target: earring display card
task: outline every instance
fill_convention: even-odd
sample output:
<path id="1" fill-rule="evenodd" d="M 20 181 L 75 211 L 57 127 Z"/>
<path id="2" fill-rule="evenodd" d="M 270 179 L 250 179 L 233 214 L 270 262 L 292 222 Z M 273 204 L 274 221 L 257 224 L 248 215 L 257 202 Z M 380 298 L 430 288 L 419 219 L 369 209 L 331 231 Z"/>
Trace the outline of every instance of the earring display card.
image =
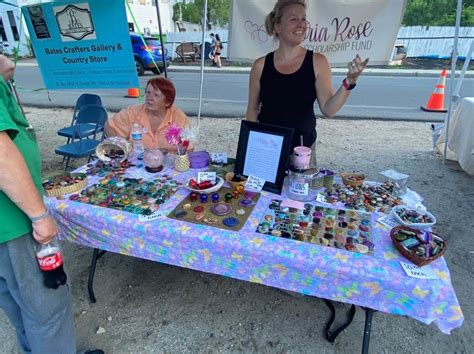
<path id="1" fill-rule="evenodd" d="M 299 209 L 281 206 L 282 200 L 273 199 L 256 231 L 260 233 L 330 247 L 368 255 L 374 255 L 374 244 L 372 234 L 371 214 L 355 210 L 335 209 L 326 208 L 307 203 L 304 205 L 304 209 Z"/>

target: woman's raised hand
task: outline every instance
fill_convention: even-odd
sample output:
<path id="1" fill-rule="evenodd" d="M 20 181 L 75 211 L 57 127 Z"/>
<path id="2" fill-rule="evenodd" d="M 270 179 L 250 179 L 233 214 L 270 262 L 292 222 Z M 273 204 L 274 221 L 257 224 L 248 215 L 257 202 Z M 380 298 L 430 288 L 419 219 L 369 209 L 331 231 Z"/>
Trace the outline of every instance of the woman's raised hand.
<path id="1" fill-rule="evenodd" d="M 348 69 L 347 80 L 348 84 L 355 84 L 358 78 L 367 65 L 369 61 L 369 58 L 366 58 L 363 62 L 362 60 L 358 54 L 357 54 L 355 58 L 351 61 L 348 64 Z"/>

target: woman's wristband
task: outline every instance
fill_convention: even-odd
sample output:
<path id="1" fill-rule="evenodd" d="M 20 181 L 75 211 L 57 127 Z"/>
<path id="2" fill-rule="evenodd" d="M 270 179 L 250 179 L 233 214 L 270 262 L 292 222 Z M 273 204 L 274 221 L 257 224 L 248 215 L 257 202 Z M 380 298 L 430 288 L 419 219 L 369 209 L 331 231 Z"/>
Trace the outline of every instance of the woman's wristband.
<path id="1" fill-rule="evenodd" d="M 47 209 L 45 212 L 38 216 L 29 216 L 29 218 L 33 223 L 36 222 L 40 221 L 45 218 L 49 216 L 49 213 Z"/>
<path id="2" fill-rule="evenodd" d="M 343 87 L 347 90 L 351 90 L 356 87 L 356 84 L 355 83 L 351 84 L 348 83 L 345 77 L 342 82 Z"/>

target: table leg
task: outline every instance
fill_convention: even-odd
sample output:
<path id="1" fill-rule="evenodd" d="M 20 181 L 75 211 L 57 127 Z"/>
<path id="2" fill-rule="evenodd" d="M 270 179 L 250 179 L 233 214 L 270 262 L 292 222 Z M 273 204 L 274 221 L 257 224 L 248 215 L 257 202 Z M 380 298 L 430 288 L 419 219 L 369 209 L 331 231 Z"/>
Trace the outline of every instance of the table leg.
<path id="1" fill-rule="evenodd" d="M 365 315 L 366 313 L 364 332 L 363 339 L 362 354 L 368 354 L 370 338 L 371 333 L 372 321 L 372 317 L 375 310 L 368 308 L 363 308 L 365 311 Z"/>
<path id="2" fill-rule="evenodd" d="M 352 305 L 348 314 L 347 321 L 333 331 L 334 332 L 329 331 L 335 319 L 336 310 L 331 300 L 324 300 L 327 305 L 331 311 L 331 317 L 326 326 L 325 331 L 325 337 L 329 342 L 333 343 L 339 334 L 346 328 L 350 325 L 354 317 L 356 310 L 355 305 Z M 365 322 L 363 338 L 362 354 L 368 354 L 369 346 L 372 324 L 372 320 L 373 314 L 375 310 L 368 308 L 362 307 L 364 310 L 366 315 Z"/>
<path id="3" fill-rule="evenodd" d="M 324 300 L 327 305 L 331 311 L 331 317 L 326 326 L 325 331 L 325 338 L 331 343 L 333 343 L 339 334 L 346 328 L 350 325 L 354 317 L 356 310 L 356 306 L 352 304 L 347 317 L 347 321 L 337 328 L 332 332 L 330 330 L 336 316 L 336 310 L 331 300 Z"/>
<path id="4" fill-rule="evenodd" d="M 94 248 L 93 251 L 91 263 L 88 278 L 88 291 L 89 297 L 91 302 L 95 304 L 96 300 L 93 288 L 93 283 L 96 267 L 97 261 L 102 255 L 106 253 L 106 251 L 99 251 L 99 249 Z"/>

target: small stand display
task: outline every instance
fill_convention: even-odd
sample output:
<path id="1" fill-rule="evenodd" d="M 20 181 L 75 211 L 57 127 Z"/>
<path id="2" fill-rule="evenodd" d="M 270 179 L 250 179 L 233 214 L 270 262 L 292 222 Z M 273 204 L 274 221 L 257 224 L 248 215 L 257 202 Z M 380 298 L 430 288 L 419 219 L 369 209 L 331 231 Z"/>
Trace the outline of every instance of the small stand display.
<path id="1" fill-rule="evenodd" d="M 250 215 L 259 199 L 260 194 L 249 192 L 244 192 L 240 193 L 235 190 L 228 188 L 222 188 L 218 191 L 211 194 L 200 194 L 192 191 L 168 216 L 169 218 L 186 221 L 191 223 L 211 226 L 223 229 L 237 231 L 241 229 Z"/>
<path id="2" fill-rule="evenodd" d="M 293 129 L 284 127 L 270 125 L 247 121 L 242 121 L 241 125 L 237 152 L 234 173 L 246 176 L 252 175 L 266 180 L 263 190 L 278 194 L 282 191 L 283 182 L 285 175 L 285 170 L 289 157 L 293 133 Z"/>

